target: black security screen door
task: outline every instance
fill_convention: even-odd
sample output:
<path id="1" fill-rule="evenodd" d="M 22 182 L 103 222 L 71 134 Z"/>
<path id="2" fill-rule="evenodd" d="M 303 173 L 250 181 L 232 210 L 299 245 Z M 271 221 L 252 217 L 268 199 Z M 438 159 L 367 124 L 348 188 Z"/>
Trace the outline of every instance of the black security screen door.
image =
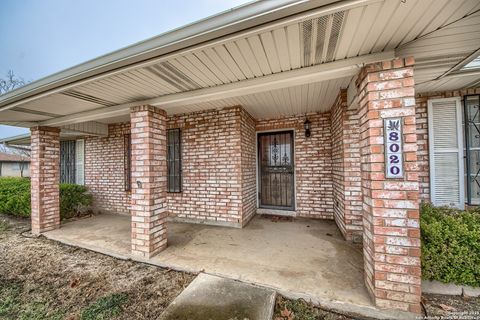
<path id="1" fill-rule="evenodd" d="M 260 187 L 259 197 L 260 201 L 260 207 L 265 208 L 290 210 L 294 210 L 294 172 L 293 143 L 293 131 L 285 132 L 261 133 L 258 137 L 258 153 L 260 177 L 259 181 Z"/>

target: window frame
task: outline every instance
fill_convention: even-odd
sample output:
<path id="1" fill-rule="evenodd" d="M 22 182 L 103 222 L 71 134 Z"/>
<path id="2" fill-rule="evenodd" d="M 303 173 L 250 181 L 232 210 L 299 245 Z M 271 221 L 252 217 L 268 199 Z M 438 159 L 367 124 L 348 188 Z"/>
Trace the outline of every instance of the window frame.
<path id="1" fill-rule="evenodd" d="M 167 140 L 166 138 L 167 150 L 166 158 L 167 166 L 167 193 L 181 193 L 183 190 L 182 157 L 182 136 L 180 128 L 172 128 L 167 130 Z M 171 145 L 174 145 L 173 151 L 175 156 L 175 147 L 179 148 L 178 149 L 178 162 L 177 159 L 170 160 L 170 155 Z M 178 136 L 178 144 L 174 142 L 170 143 L 170 132 L 175 132 Z M 171 183 L 170 179 L 175 178 L 177 172 L 175 169 L 178 169 L 178 188 L 176 188 L 176 180 L 173 181 L 173 188 L 171 188 Z M 174 164 L 174 172 L 173 177 L 170 173 L 170 167 L 172 162 Z M 179 163 L 177 167 L 175 167 L 175 163 Z M 173 138 L 175 142 L 175 134 Z"/>
<path id="2" fill-rule="evenodd" d="M 452 97 L 448 98 L 443 98 L 429 99 L 427 104 L 428 124 L 429 158 L 430 197 L 432 203 L 439 206 L 448 205 L 463 210 L 465 206 L 465 184 L 464 180 L 465 176 L 464 161 L 464 141 L 462 119 L 462 105 L 460 97 Z M 458 190 L 459 196 L 458 201 L 454 201 L 450 203 L 446 203 L 445 201 L 441 201 L 436 192 L 437 186 L 437 179 L 443 175 L 438 173 L 435 164 L 435 159 L 440 154 L 445 154 L 447 153 L 455 153 L 457 158 L 456 162 L 458 165 Z M 456 147 L 446 147 L 439 149 L 435 144 L 435 131 L 441 129 L 434 125 L 435 111 L 435 103 L 446 103 L 450 102 L 454 103 L 456 118 L 452 126 L 454 125 L 457 134 Z"/>
<path id="3" fill-rule="evenodd" d="M 131 166 L 132 156 L 131 133 L 126 133 L 128 134 L 124 134 L 123 138 L 124 150 L 124 191 L 128 192 L 131 191 L 132 187 L 132 170 Z"/>
<path id="4" fill-rule="evenodd" d="M 59 182 L 67 184 L 76 184 L 76 140 L 75 139 L 71 140 L 64 140 L 60 141 L 59 174 Z"/>

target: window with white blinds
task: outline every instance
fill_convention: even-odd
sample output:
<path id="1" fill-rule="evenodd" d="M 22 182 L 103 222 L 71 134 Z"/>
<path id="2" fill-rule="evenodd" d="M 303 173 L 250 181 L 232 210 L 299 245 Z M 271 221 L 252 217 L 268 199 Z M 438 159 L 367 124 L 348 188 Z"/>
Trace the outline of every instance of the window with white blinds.
<path id="1" fill-rule="evenodd" d="M 79 185 L 84 185 L 84 140 L 82 139 L 78 139 L 80 140 L 76 140 L 75 147 L 75 183 Z"/>
<path id="2" fill-rule="evenodd" d="M 464 171 L 463 148 L 462 119 L 461 101 L 459 97 L 457 98 L 433 99 L 428 101 L 428 119 L 429 139 L 431 200 L 434 205 L 439 206 L 449 206 L 464 209 Z"/>

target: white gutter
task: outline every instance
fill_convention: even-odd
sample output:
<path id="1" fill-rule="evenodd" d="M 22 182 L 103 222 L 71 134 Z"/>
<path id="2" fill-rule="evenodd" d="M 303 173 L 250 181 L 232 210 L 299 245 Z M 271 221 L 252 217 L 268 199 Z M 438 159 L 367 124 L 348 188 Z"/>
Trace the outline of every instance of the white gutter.
<path id="1" fill-rule="evenodd" d="M 38 80 L 27 85 L 0 96 L 0 111 L 8 109 L 10 104 L 65 85 L 102 74 L 166 54 L 193 46 L 207 41 L 279 19 L 338 1 L 339 0 L 269 0 L 267 1 L 257 1 L 238 7 L 160 35 L 88 61 Z"/>
<path id="2" fill-rule="evenodd" d="M 18 140 L 22 140 L 26 139 L 30 140 L 30 133 L 25 133 L 27 134 L 22 134 L 8 137 L 2 138 L 0 138 L 0 144 L 8 144 Z"/>

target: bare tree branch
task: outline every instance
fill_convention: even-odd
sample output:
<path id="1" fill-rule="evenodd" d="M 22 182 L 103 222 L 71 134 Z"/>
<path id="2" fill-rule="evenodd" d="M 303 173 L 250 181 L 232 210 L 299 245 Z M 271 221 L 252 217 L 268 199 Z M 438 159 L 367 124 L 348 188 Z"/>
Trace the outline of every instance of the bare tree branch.
<path id="1" fill-rule="evenodd" d="M 1 143 L 3 144 L 0 144 L 0 152 L 3 152 L 9 154 L 20 156 L 23 160 L 19 160 L 19 168 L 21 172 L 21 178 L 22 176 L 23 178 L 25 169 L 27 168 L 30 161 L 31 150 L 27 147 L 23 146 L 18 146 L 8 145 L 8 147 L 5 143 Z"/>
<path id="2" fill-rule="evenodd" d="M 25 80 L 23 78 L 15 76 L 14 72 L 11 70 L 9 70 L 6 75 L 6 78 L 0 78 L 0 95 L 5 94 L 5 93 L 20 87 L 26 84 Z"/>

